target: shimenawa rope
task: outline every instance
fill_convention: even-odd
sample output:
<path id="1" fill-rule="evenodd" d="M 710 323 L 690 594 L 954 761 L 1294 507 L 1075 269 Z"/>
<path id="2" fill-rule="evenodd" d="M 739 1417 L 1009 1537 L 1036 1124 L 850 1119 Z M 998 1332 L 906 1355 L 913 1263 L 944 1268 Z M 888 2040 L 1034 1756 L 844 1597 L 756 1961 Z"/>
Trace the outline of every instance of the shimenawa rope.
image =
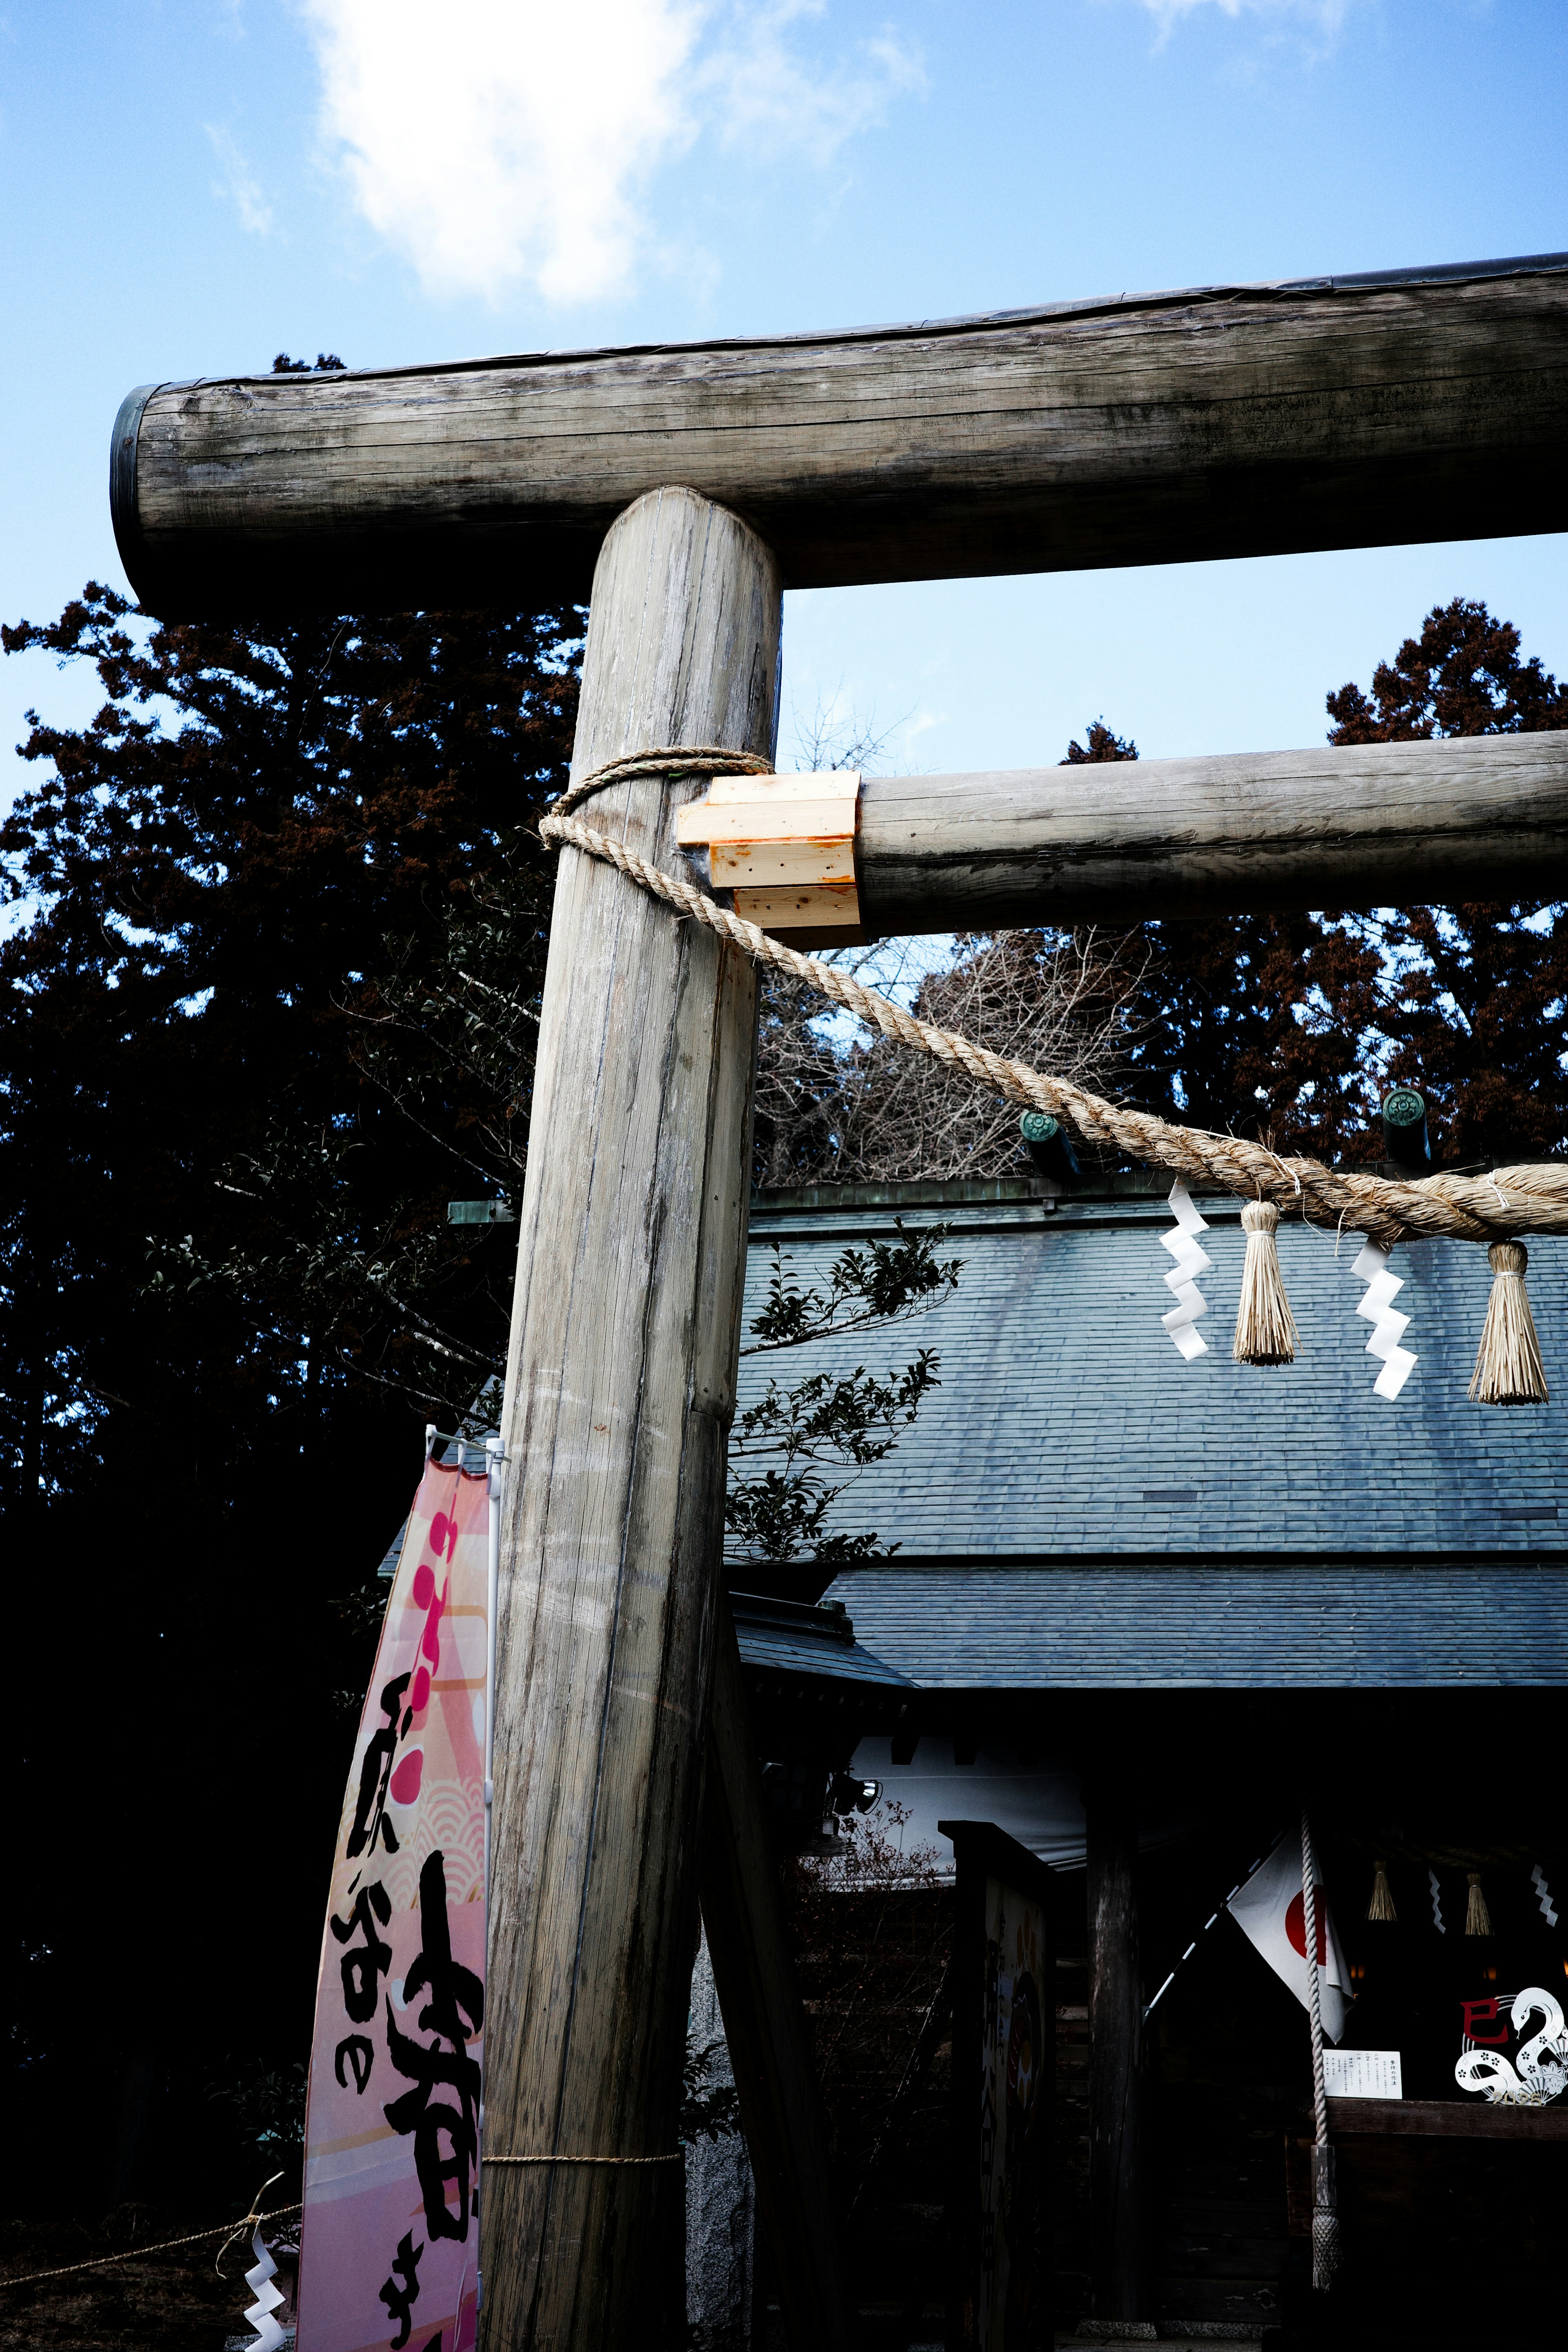
<path id="1" fill-rule="evenodd" d="M 1411 1234 L 1492 1243 L 1525 1232 L 1568 1233 L 1568 1167 L 1518 1165 L 1480 1179 L 1441 1174 L 1407 1182 L 1330 1168 L 1302 1157 L 1281 1158 L 1257 1142 L 1177 1125 L 1109 1101 L 920 1020 L 847 975 L 776 940 L 679 877 L 664 873 L 627 847 L 565 813 L 593 792 L 634 774 L 704 774 L 721 772 L 719 756 L 710 748 L 648 750 L 608 763 L 573 786 L 542 820 L 539 836 L 608 862 L 651 893 L 736 945 L 752 960 L 788 972 L 903 1045 L 925 1052 L 1016 1101 L 1053 1115 L 1086 1143 L 1300 1213 L 1337 1229 L 1364 1231 L 1386 1247 Z M 750 755 L 724 753 L 722 772 L 771 773 L 768 764 Z"/>

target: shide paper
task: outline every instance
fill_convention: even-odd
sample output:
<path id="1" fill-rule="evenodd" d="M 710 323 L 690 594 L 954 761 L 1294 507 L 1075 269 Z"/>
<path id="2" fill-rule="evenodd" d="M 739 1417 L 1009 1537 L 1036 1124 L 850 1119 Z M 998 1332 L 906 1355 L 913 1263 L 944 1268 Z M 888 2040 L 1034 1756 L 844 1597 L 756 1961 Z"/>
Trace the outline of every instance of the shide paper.
<path id="1" fill-rule="evenodd" d="M 1365 1350 L 1383 1360 L 1383 1366 L 1373 1384 L 1373 1393 L 1391 1401 L 1397 1398 L 1418 1358 L 1398 1344 L 1412 1318 L 1393 1309 L 1391 1301 L 1405 1286 L 1403 1280 L 1387 1272 L 1390 1253 L 1368 1239 L 1355 1262 L 1352 1271 L 1370 1285 L 1354 1311 L 1374 1324 Z"/>
<path id="2" fill-rule="evenodd" d="M 1164 1279 L 1178 1303 L 1161 1320 L 1184 1360 L 1190 1361 L 1206 1351 L 1206 1343 L 1194 1328 L 1196 1318 L 1207 1312 L 1207 1304 L 1196 1286 L 1196 1276 L 1212 1269 L 1213 1263 L 1195 1237 L 1210 1229 L 1193 1203 L 1184 1183 L 1178 1178 L 1172 1189 L 1168 1201 L 1177 1222 L 1177 1231 L 1162 1235 L 1163 1244 L 1176 1262 Z"/>

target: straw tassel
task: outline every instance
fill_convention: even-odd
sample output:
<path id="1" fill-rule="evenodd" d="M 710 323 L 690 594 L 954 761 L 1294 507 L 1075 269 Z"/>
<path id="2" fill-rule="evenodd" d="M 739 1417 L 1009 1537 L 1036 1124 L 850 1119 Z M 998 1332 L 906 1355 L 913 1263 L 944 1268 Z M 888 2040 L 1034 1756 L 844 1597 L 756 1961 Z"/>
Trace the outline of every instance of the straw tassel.
<path id="1" fill-rule="evenodd" d="M 1366 1917 L 1370 1921 L 1394 1924 L 1397 1917 L 1386 1874 L 1386 1863 L 1382 1857 L 1374 1862 L 1374 1880 Z"/>
<path id="2" fill-rule="evenodd" d="M 1284 1289 L 1275 1238 L 1280 1213 L 1273 1203 L 1256 1200 L 1244 1205 L 1240 1219 L 1247 1239 L 1233 1350 L 1235 1362 L 1268 1366 L 1294 1361 L 1298 1334 Z"/>
<path id="3" fill-rule="evenodd" d="M 1470 1401 L 1500 1405 L 1546 1402 L 1549 1393 L 1524 1280 L 1529 1257 L 1523 1245 L 1515 1239 L 1491 1244 L 1488 1254 L 1494 1279 L 1468 1395 Z"/>
<path id="4" fill-rule="evenodd" d="M 1479 1872 L 1472 1871 L 1468 1874 L 1468 1894 L 1465 1931 L 1467 1936 L 1492 1937 L 1494 1931 L 1481 1886 Z"/>

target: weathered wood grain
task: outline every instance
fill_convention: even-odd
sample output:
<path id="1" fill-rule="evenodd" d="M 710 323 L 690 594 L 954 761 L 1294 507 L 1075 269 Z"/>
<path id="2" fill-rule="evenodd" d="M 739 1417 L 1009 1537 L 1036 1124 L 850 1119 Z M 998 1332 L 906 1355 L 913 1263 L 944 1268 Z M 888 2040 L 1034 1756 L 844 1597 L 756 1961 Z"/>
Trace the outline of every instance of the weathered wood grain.
<path id="1" fill-rule="evenodd" d="M 762 1804 L 758 1757 L 750 1727 L 739 1654 L 727 1604 L 722 1602 L 714 1664 L 700 1865 L 701 1908 L 763 2227 L 790 2352 L 850 2352 L 853 2330 L 839 2265 L 838 2231 L 826 2125 L 808 2031 L 790 1958 L 782 1895 Z"/>
<path id="2" fill-rule="evenodd" d="M 668 912 L 605 865 L 566 849 L 560 859 L 536 1070 L 503 1431 L 521 1475 L 509 1483 L 500 1620 L 486 2087 L 486 2154 L 645 2157 L 674 2148 L 697 1900 L 697 1815 L 717 1598 L 727 1430 L 733 1404 L 748 1202 L 754 977 L 744 958 Z M 596 575 L 574 757 L 578 774 L 642 743 L 704 741 L 771 755 L 774 737 L 781 599 L 777 562 L 746 525 L 679 488 L 646 497 L 609 533 Z M 488 2168 L 482 2210 L 487 2345 L 584 2352 L 663 2342 L 658 2273 L 683 2228 L 680 2167 Z M 595 820 L 658 860 L 674 857 L 674 808 L 696 787 L 637 779 L 599 797 Z"/>
<path id="3" fill-rule="evenodd" d="M 1137 1822 L 1123 1777 L 1108 1776 L 1085 1780 L 1089 1960 L 1091 2268 L 1095 2317 L 1100 2321 L 1149 2321 L 1147 2182 L 1145 2176 L 1143 1988 L 1141 1970 L 1136 1890 Z"/>
<path id="4" fill-rule="evenodd" d="M 121 408 L 111 470 L 117 535 L 131 579 L 149 608 L 167 615 L 538 601 L 584 595 L 603 534 L 628 502 L 660 483 L 680 480 L 743 514 L 779 552 L 792 587 L 1071 569 L 1562 530 L 1568 520 L 1568 257 L 1453 270 L 1123 298 L 970 320 L 825 335 L 522 357 L 379 373 L 223 379 L 144 388 Z"/>
<path id="5" fill-rule="evenodd" d="M 882 934 L 1314 906 L 1352 907 L 1552 893 L 1568 875 L 1568 732 L 1438 741 L 864 781 L 857 848 L 862 922 Z"/>
<path id="6" fill-rule="evenodd" d="M 1055 2202 L 1062 2175 L 1057 2132 L 1058 2100 L 1056 1952 L 1063 1890 L 1047 1865 L 994 1822 L 939 1820 L 938 1830 L 953 1846 L 955 1866 L 952 1958 L 944 1981 L 951 1996 L 950 2149 L 945 2215 L 948 2264 L 947 2352 L 983 2352 L 1008 2334 L 1016 2341 L 998 2247 L 987 2242 L 983 2202 L 988 2171 L 992 2218 L 1000 2213 L 1013 2284 L 1027 2288 L 1027 2340 L 1044 2347 L 1054 2343 L 1057 2302 Z M 1037 2045 L 1029 2052 L 1032 2074 L 1023 2140 L 1033 2151 L 1026 2158 L 1017 2137 L 1017 2119 L 989 2110 L 987 2032 L 994 2028 L 997 1956 L 989 1906 L 991 1884 L 1039 1907 L 1041 1916 Z M 1030 2223 L 1039 2233 L 1029 2246 Z"/>
<path id="7" fill-rule="evenodd" d="M 1352 2137 L 1505 2140 L 1568 2141 L 1568 2109 L 1554 2105 L 1539 2108 L 1491 2105 L 1479 2102 L 1384 2101 L 1331 2097 L 1328 2103 L 1331 2135 Z"/>

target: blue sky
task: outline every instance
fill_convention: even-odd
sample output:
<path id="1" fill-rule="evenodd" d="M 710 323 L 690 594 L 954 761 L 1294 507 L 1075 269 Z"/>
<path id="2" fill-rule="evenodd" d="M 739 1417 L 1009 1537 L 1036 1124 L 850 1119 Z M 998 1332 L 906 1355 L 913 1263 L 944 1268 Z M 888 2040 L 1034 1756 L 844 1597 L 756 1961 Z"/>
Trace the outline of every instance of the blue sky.
<path id="1" fill-rule="evenodd" d="M 105 499 L 108 433 L 121 395 L 134 383 L 266 366 L 279 349 L 373 365 L 519 349 L 837 326 L 1150 289 L 1568 248 L 1568 12 L 1559 0 L 1034 0 L 1034 5 L 766 0 L 0 0 L 0 168 L 7 355 L 0 467 L 0 615 L 45 617 L 89 575 L 120 581 Z M 1568 667 L 1568 572 L 1560 538 L 1147 571 L 792 595 L 786 620 L 785 738 L 824 709 L 892 730 L 884 765 L 960 769 L 1049 761 L 1100 711 L 1150 754 L 1286 746 L 1321 739 L 1323 694 L 1391 650 L 1436 600 L 1482 595 L 1559 674 Z M 12 789 L 25 704 L 79 712 L 88 692 L 35 656 L 0 666 L 0 788 Z"/>

